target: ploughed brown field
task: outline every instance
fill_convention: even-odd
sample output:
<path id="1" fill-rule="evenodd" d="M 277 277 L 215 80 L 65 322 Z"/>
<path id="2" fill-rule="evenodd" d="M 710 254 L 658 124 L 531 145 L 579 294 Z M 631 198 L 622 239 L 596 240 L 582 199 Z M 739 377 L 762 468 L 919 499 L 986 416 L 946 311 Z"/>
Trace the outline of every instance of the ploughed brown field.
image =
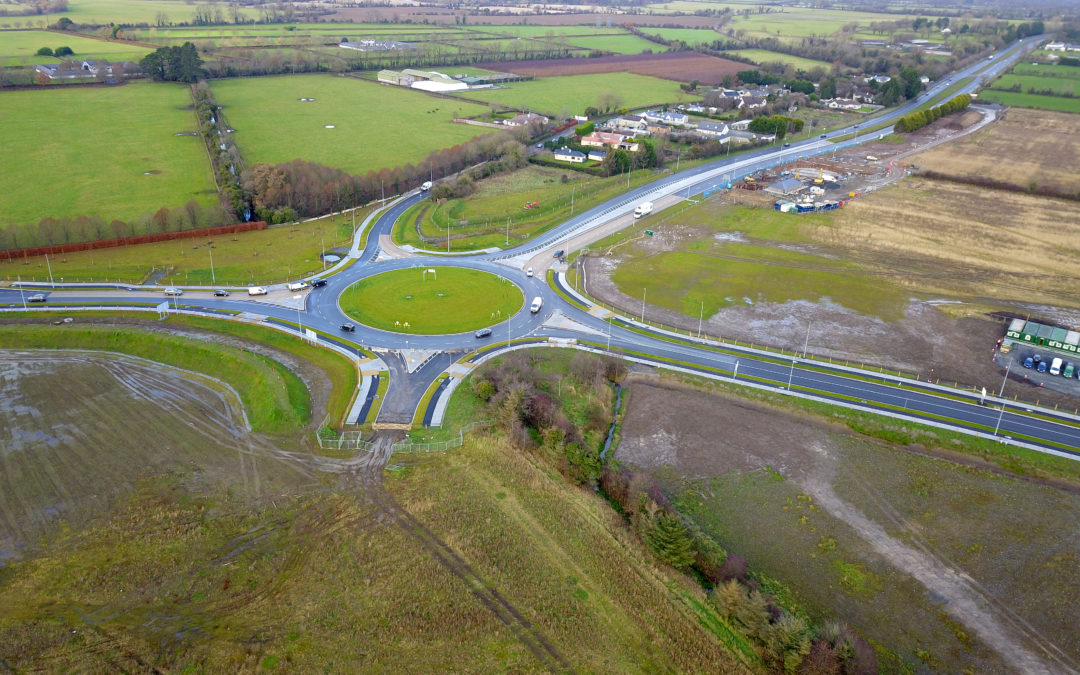
<path id="1" fill-rule="evenodd" d="M 660 54 L 619 55 L 599 58 L 557 59 L 526 61 L 477 63 L 476 67 L 499 71 L 509 71 L 522 75 L 542 77 L 618 72 L 627 72 L 685 82 L 696 81 L 708 85 L 719 85 L 726 74 L 733 75 L 739 71 L 747 69 L 748 65 L 724 59 L 690 52 L 673 52 Z"/>

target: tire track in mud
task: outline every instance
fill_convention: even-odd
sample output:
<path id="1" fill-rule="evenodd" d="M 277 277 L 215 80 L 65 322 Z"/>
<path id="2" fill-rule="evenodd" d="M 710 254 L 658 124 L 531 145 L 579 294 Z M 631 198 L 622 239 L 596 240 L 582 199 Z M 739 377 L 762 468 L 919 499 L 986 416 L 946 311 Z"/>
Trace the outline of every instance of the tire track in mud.
<path id="1" fill-rule="evenodd" d="M 799 485 L 829 514 L 847 524 L 879 555 L 891 565 L 909 575 L 930 592 L 935 593 L 946 599 L 943 609 L 955 619 L 970 628 L 984 645 L 993 651 L 1016 672 L 1046 674 L 1077 673 L 1073 661 L 1008 607 L 1007 603 L 997 599 L 971 577 L 926 546 L 898 513 L 868 494 L 887 517 L 904 531 L 913 534 L 910 543 L 902 542 L 893 537 L 878 523 L 835 493 L 827 476 L 819 474 L 800 476 Z M 1052 665 L 1024 645 L 1022 641 L 1033 645 L 1051 661 Z"/>
<path id="2" fill-rule="evenodd" d="M 574 672 L 573 666 L 529 620 L 495 588 L 484 580 L 470 564 L 414 516 L 398 504 L 382 485 L 380 472 L 392 453 L 393 436 L 382 435 L 375 438 L 369 451 L 370 461 L 353 465 L 350 475 L 359 481 L 364 496 L 368 499 L 436 560 L 442 567 L 461 580 L 477 599 L 505 625 L 509 627 L 514 634 L 549 672 Z"/>

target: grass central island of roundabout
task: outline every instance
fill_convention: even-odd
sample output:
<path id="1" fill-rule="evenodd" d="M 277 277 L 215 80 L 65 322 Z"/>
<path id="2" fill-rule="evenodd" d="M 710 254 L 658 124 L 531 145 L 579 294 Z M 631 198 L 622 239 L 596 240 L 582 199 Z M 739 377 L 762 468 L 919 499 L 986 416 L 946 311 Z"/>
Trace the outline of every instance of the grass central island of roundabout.
<path id="1" fill-rule="evenodd" d="M 349 287 L 340 297 L 340 306 L 349 317 L 362 324 L 384 330 L 417 334 L 433 334 L 456 333 L 478 329 L 504 320 L 521 309 L 525 297 L 516 285 L 491 273 L 456 267 L 418 267 L 383 273 L 364 279 Z"/>

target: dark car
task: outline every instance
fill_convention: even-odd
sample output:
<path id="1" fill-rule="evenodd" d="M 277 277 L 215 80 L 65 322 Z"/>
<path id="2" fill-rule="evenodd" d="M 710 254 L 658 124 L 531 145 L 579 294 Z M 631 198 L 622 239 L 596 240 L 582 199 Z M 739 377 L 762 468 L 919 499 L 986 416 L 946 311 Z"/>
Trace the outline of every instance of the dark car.
<path id="1" fill-rule="evenodd" d="M 1047 365 L 1045 361 L 1040 361 L 1042 362 L 1039 362 L 1036 368 L 1038 372 L 1043 373 L 1047 372 Z"/>
<path id="2" fill-rule="evenodd" d="M 216 289 L 213 294 L 216 297 L 229 297 L 230 294 L 229 291 L 222 289 Z"/>
<path id="3" fill-rule="evenodd" d="M 31 295 L 26 298 L 28 302 L 46 302 L 46 295 L 39 293 Z"/>
<path id="4" fill-rule="evenodd" d="M 561 250 L 557 250 L 553 253 L 555 258 L 559 258 L 563 257 L 564 253 L 564 250 L 560 249 Z"/>
<path id="5" fill-rule="evenodd" d="M 492 334 L 492 328 L 484 328 L 476 331 L 475 336 L 478 339 L 490 337 Z"/>
<path id="6" fill-rule="evenodd" d="M 345 323 L 340 326 L 340 330 L 346 332 L 355 332 L 356 328 L 354 324 L 350 323 Z"/>
<path id="7" fill-rule="evenodd" d="M 1028 357 L 1024 359 L 1022 364 L 1024 368 L 1030 369 L 1034 367 L 1034 362 L 1032 357 Z"/>
<path id="8" fill-rule="evenodd" d="M 784 148 L 788 148 L 791 147 L 791 143 L 784 143 L 783 146 Z"/>
<path id="9" fill-rule="evenodd" d="M 1041 355 L 1036 354 L 1031 357 L 1036 365 L 1043 361 Z"/>
<path id="10" fill-rule="evenodd" d="M 823 134 L 819 137 L 822 139 L 826 139 L 827 138 L 827 134 Z"/>
<path id="11" fill-rule="evenodd" d="M 324 279 L 315 279 L 310 282 L 313 288 L 318 288 L 326 286 L 328 280 Z"/>

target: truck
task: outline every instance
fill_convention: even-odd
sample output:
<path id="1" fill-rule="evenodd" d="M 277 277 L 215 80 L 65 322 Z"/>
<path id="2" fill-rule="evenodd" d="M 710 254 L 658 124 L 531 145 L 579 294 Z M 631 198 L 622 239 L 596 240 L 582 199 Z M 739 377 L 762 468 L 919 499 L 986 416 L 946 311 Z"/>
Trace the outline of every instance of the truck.
<path id="1" fill-rule="evenodd" d="M 431 189 L 433 185 L 432 181 L 427 181 L 422 184 L 420 189 L 425 192 Z"/>
<path id="2" fill-rule="evenodd" d="M 542 306 L 543 302 L 541 297 L 538 296 L 534 298 L 530 307 L 530 312 L 535 314 L 535 313 L 539 312 Z"/>
<path id="3" fill-rule="evenodd" d="M 634 215 L 635 219 L 642 217 L 649 214 L 653 211 L 654 204 L 652 202 L 646 201 L 636 207 L 634 211 Z"/>
<path id="4" fill-rule="evenodd" d="M 1055 357 L 1052 362 L 1049 371 L 1051 375 L 1060 375 L 1063 362 L 1063 359 L 1059 357 Z"/>

